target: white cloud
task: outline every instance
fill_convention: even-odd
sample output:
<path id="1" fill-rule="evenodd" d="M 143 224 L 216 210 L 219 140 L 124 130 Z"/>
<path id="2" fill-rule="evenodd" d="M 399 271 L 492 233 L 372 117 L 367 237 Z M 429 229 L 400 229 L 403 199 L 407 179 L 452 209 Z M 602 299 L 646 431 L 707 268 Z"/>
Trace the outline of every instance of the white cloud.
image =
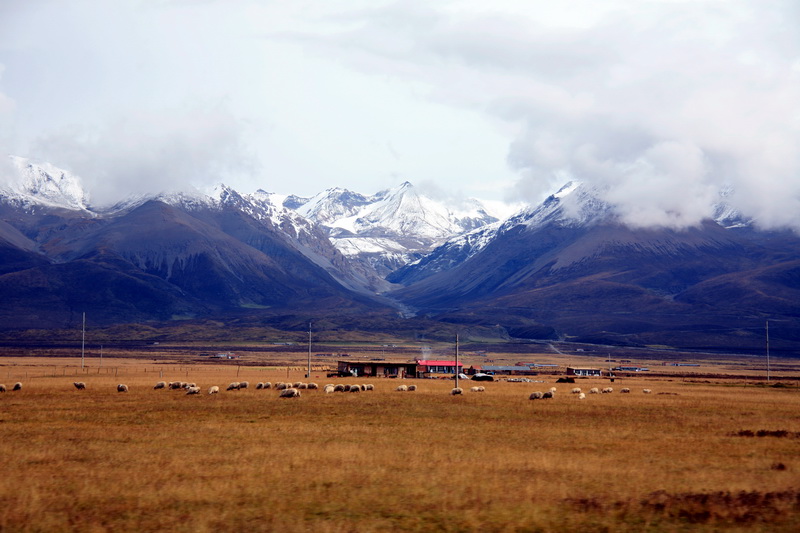
<path id="1" fill-rule="evenodd" d="M 121 118 L 91 128 L 84 126 L 70 128 L 39 139 L 35 147 L 37 159 L 51 161 L 67 161 L 65 168 L 82 177 L 95 205 L 107 205 L 128 196 L 201 187 L 221 182 L 237 174 L 253 172 L 253 162 L 242 142 L 245 128 L 224 109 L 213 109 L 164 112 L 156 114 L 145 113 Z"/>

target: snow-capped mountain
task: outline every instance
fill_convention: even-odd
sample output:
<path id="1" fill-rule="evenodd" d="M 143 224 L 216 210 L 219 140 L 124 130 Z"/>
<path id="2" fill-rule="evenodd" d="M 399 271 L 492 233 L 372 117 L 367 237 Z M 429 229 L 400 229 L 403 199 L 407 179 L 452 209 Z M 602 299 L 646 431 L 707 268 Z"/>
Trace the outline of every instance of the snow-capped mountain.
<path id="1" fill-rule="evenodd" d="M 0 192 L 7 202 L 12 202 L 25 207 L 41 206 L 74 210 L 89 211 L 89 196 L 85 190 L 79 177 L 67 171 L 58 168 L 48 163 L 35 163 L 25 158 L 13 156 L 9 158 L 10 176 L 0 176 L 5 179 L 0 180 Z"/>
<path id="2" fill-rule="evenodd" d="M 470 200 L 460 206 L 447 205 L 421 194 L 412 184 L 405 182 L 397 187 L 382 191 L 370 197 L 339 188 L 329 189 L 315 196 L 296 208 L 299 213 L 328 229 L 331 241 L 344 255 L 363 261 L 381 275 L 385 275 L 402 266 L 419 258 L 452 236 L 496 222 L 496 218 L 490 215 L 478 200 Z"/>

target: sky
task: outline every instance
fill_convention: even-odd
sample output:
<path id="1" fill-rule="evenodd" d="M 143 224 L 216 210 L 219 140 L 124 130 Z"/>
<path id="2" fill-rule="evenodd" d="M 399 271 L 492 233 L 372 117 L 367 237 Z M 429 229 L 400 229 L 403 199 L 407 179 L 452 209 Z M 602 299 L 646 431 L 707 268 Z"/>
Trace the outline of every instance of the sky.
<path id="1" fill-rule="evenodd" d="M 225 183 L 245 193 L 255 190 L 309 196 L 333 186 L 368 194 L 408 181 L 434 197 L 454 199 L 472 197 L 498 204 L 537 203 L 571 179 L 592 184 L 630 225 L 689 227 L 709 216 L 723 191 L 732 205 L 764 227 L 800 227 L 800 3 L 793 0 L 578 0 L 558 2 L 534 0 L 260 1 L 234 0 L 1 0 L 0 5 L 0 152 L 48 162 L 82 176 L 98 205 L 136 194 Z"/>

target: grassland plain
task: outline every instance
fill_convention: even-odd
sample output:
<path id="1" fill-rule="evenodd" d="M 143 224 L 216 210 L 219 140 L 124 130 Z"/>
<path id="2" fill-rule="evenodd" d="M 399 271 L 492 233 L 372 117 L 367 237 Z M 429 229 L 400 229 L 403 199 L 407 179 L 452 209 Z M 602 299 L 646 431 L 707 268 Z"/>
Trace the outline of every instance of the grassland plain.
<path id="1" fill-rule="evenodd" d="M 450 396 L 451 381 L 415 380 L 417 392 L 395 392 L 398 380 L 312 378 L 322 383 L 373 382 L 374 392 L 328 394 L 305 390 L 299 399 L 281 400 L 275 390 L 254 390 L 256 381 L 303 380 L 301 371 L 260 367 L 166 365 L 161 367 L 106 359 L 107 368 L 80 373 L 59 360 L 33 364 L 24 358 L 1 360 L 0 383 L 23 381 L 23 390 L 0 395 L 0 531 L 214 531 L 225 530 L 346 532 L 351 531 L 800 531 L 800 391 L 797 386 L 767 387 L 723 379 L 704 382 L 636 377 L 616 381 L 613 395 L 588 395 L 583 401 L 568 392 L 574 385 L 560 384 L 554 400 L 529 401 L 529 393 L 554 386 L 555 377 L 547 376 L 547 383 L 483 383 L 487 392 Z M 182 391 L 152 390 L 163 379 L 196 381 L 204 394 L 190 397 Z M 250 380 L 250 389 L 226 392 L 224 387 L 233 380 Z M 609 386 L 608 380 L 578 380 L 581 388 Z M 217 396 L 204 393 L 211 384 L 224 389 Z M 127 383 L 130 393 L 116 393 L 116 383 Z M 86 381 L 87 389 L 79 392 L 71 382 Z M 618 394 L 621 387 L 631 387 L 632 394 Z"/>

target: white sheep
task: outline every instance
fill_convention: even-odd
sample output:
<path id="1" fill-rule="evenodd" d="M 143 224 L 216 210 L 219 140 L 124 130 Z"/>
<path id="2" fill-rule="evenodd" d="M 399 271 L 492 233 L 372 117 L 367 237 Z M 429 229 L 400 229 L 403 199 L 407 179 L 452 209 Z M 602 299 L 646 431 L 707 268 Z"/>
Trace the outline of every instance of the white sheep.
<path id="1" fill-rule="evenodd" d="M 582 392 L 578 395 L 578 399 L 581 400 L 585 399 L 586 397 L 585 393 L 582 393 Z"/>
<path id="2" fill-rule="evenodd" d="M 361 391 L 366 391 L 367 389 L 367 385 L 365 384 L 361 384 L 360 387 Z"/>
<path id="3" fill-rule="evenodd" d="M 154 386 L 154 390 L 157 389 L 164 389 L 167 387 L 167 383 L 164 381 L 160 381 Z"/>
<path id="4" fill-rule="evenodd" d="M 238 382 L 233 382 L 229 384 L 226 390 L 229 391 L 235 390 L 239 390 L 240 388 L 240 383 Z"/>
<path id="5" fill-rule="evenodd" d="M 0 392 L 4 393 L 7 390 L 5 385 L 4 384 L 0 384 Z"/>
<path id="6" fill-rule="evenodd" d="M 407 389 L 409 391 L 415 391 L 417 390 L 417 386 L 415 385 L 409 385 Z"/>
<path id="7" fill-rule="evenodd" d="M 308 389 L 308 384 L 303 382 L 298 382 L 300 383 L 295 384 L 295 388 L 302 390 L 304 390 Z"/>
<path id="8" fill-rule="evenodd" d="M 194 386 L 192 387 L 188 387 L 186 393 L 187 395 L 191 395 L 200 394 L 201 391 L 200 387 Z"/>
<path id="9" fill-rule="evenodd" d="M 530 400 L 535 400 L 542 399 L 544 394 L 544 393 L 540 391 L 535 391 L 530 394 L 529 399 Z"/>
<path id="10" fill-rule="evenodd" d="M 181 388 L 181 384 L 179 381 L 175 381 L 173 382 L 169 382 L 168 385 L 168 389 L 172 390 Z"/>
<path id="11" fill-rule="evenodd" d="M 344 387 L 343 391 L 345 392 L 349 392 L 350 391 L 352 386 L 348 384 L 345 384 Z"/>
<path id="12" fill-rule="evenodd" d="M 549 393 L 550 392 L 554 394 L 557 390 L 557 388 L 556 387 L 552 387 L 549 389 Z"/>
<path id="13" fill-rule="evenodd" d="M 592 394 L 599 394 L 599 389 L 596 387 L 594 387 L 590 389 L 589 393 Z"/>
<path id="14" fill-rule="evenodd" d="M 571 391 L 572 394 L 581 394 L 582 392 L 581 388 L 575 387 L 577 388 L 573 388 Z"/>
<path id="15" fill-rule="evenodd" d="M 125 384 L 118 384 L 117 389 L 118 392 L 128 392 L 128 386 Z"/>
<path id="16" fill-rule="evenodd" d="M 651 389 L 643 389 L 643 393 L 646 394 L 650 394 L 652 392 Z"/>
<path id="17" fill-rule="evenodd" d="M 362 391 L 361 387 L 358 385 L 351 385 L 350 388 L 349 392 L 353 392 L 353 393 Z"/>
<path id="18" fill-rule="evenodd" d="M 282 382 L 278 382 L 275 387 L 278 390 L 287 390 L 285 389 L 291 388 L 291 384 Z"/>
<path id="19" fill-rule="evenodd" d="M 374 389 L 374 385 L 372 384 L 366 384 L 366 388 L 365 390 L 369 391 L 373 391 Z"/>
<path id="20" fill-rule="evenodd" d="M 311 390 L 315 390 L 319 389 L 319 387 L 317 383 L 311 382 L 307 384 L 307 389 Z"/>
<path id="21" fill-rule="evenodd" d="M 215 394 L 219 393 L 219 389 L 220 390 L 218 386 L 213 386 L 209 388 L 208 394 Z"/>
<path id="22" fill-rule="evenodd" d="M 73 382 L 73 386 L 74 385 L 76 389 L 81 390 L 85 390 L 86 386 L 84 382 Z"/>
<path id="23" fill-rule="evenodd" d="M 294 388 L 295 388 L 299 389 L 302 382 L 296 382 L 293 384 L 290 385 Z"/>
<path id="24" fill-rule="evenodd" d="M 549 391 L 544 392 L 542 398 L 545 399 L 552 399 L 554 396 L 554 392 L 551 390 L 547 390 Z"/>
<path id="25" fill-rule="evenodd" d="M 401 392 L 409 390 L 407 385 L 401 385 L 396 388 L 396 391 L 401 391 Z"/>
<path id="26" fill-rule="evenodd" d="M 263 389 L 263 382 L 258 382 L 255 387 L 256 390 L 260 390 Z"/>
<path id="27" fill-rule="evenodd" d="M 481 386 L 474 386 L 470 388 L 471 393 L 472 392 L 484 392 L 485 388 Z"/>
<path id="28" fill-rule="evenodd" d="M 22 383 L 20 382 L 16 382 L 18 383 L 15 383 L 12 389 L 12 391 L 18 391 L 22 389 Z"/>
<path id="29" fill-rule="evenodd" d="M 455 387 L 457 388 L 453 388 L 450 393 L 452 395 L 459 395 L 463 394 L 463 389 L 459 387 Z"/>
<path id="30" fill-rule="evenodd" d="M 264 382 L 263 387 L 263 389 L 271 389 L 272 387 L 272 383 L 270 382 Z"/>
<path id="31" fill-rule="evenodd" d="M 282 390 L 279 396 L 281 398 L 291 398 L 298 397 L 301 395 L 300 390 L 291 387 L 286 389 Z"/>
<path id="32" fill-rule="evenodd" d="M 620 393 L 629 393 L 631 392 L 630 388 L 622 388 L 620 391 Z"/>
<path id="33" fill-rule="evenodd" d="M 345 392 L 345 385 L 341 384 L 336 384 L 334 388 L 334 392 Z"/>
<path id="34" fill-rule="evenodd" d="M 613 393 L 613 388 L 611 387 L 607 387 L 602 389 L 602 393 L 604 394 L 608 394 Z"/>
<path id="35" fill-rule="evenodd" d="M 249 387 L 249 382 L 247 381 L 243 381 L 239 383 L 239 389 L 245 389 Z"/>
<path id="36" fill-rule="evenodd" d="M 335 390 L 335 386 L 332 384 L 326 384 L 323 389 L 326 394 L 333 393 Z"/>

